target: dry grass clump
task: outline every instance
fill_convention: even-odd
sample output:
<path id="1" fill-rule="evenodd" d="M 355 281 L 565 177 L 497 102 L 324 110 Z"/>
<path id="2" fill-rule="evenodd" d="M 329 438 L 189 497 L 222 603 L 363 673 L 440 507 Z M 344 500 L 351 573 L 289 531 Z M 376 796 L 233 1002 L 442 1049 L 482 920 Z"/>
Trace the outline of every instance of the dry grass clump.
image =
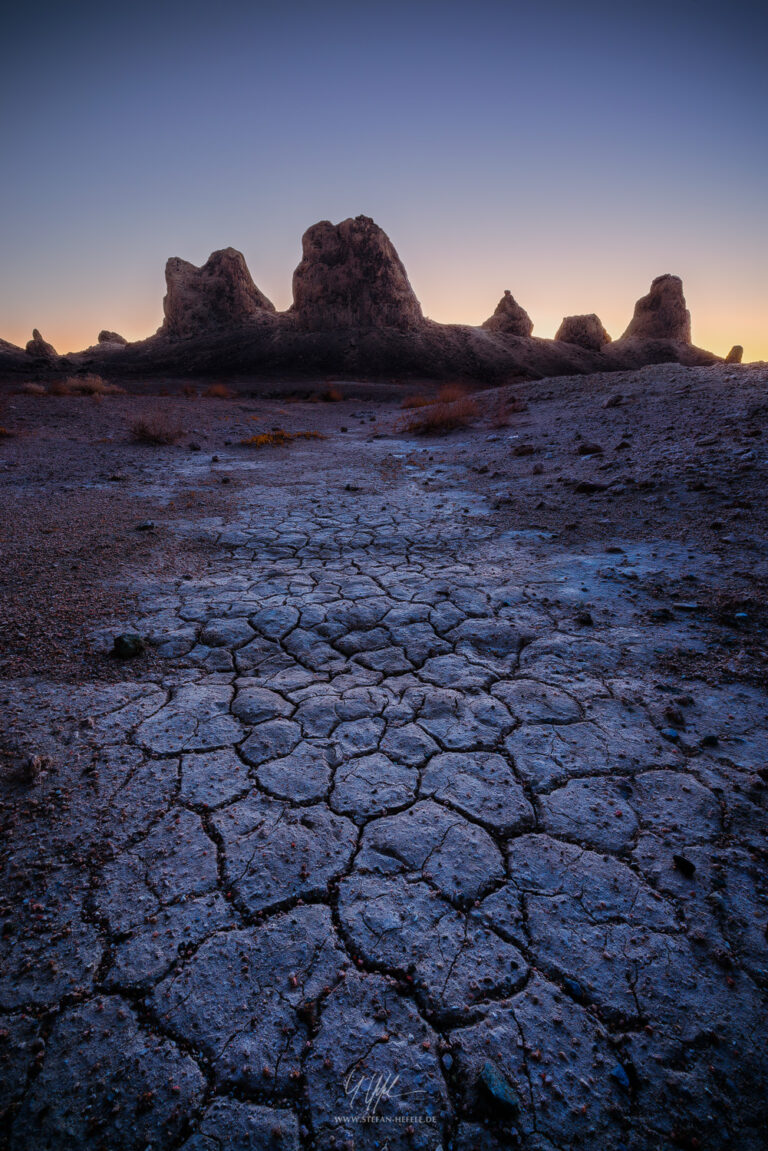
<path id="1" fill-rule="evenodd" d="M 72 389 L 67 382 L 62 380 L 52 382 L 48 387 L 48 394 L 55 396 L 70 396 L 74 394 Z"/>
<path id="2" fill-rule="evenodd" d="M 527 411 L 528 405 L 526 401 L 515 397 L 509 397 L 507 398 L 499 397 L 494 405 L 490 415 L 490 422 L 492 427 L 497 428 L 503 428 L 509 426 L 512 421 L 512 416 Z"/>
<path id="3" fill-rule="evenodd" d="M 64 380 L 53 381 L 48 387 L 48 394 L 56 396 L 68 396 L 79 395 L 100 398 L 106 395 L 117 395 L 124 394 L 124 390 L 118 386 L 105 381 L 102 377 L 94 374 L 89 374 L 81 377 L 73 376 L 68 377 Z M 41 394 L 38 390 L 32 394 Z"/>
<path id="4" fill-rule="evenodd" d="M 3 426 L 0 426 L 0 439 L 11 438 L 17 434 L 13 431 Z"/>
<path id="5" fill-rule="evenodd" d="M 32 382 L 28 382 L 23 385 L 20 390 L 22 394 L 30 395 L 41 396 L 46 394 L 46 389 L 43 384 Z"/>
<path id="6" fill-rule="evenodd" d="M 101 376 L 94 374 L 90 374 L 80 377 L 68 377 L 64 383 L 64 387 L 69 390 L 63 394 L 72 394 L 98 396 L 124 394 L 124 390 L 118 386 L 107 382 Z"/>
<path id="7" fill-rule="evenodd" d="M 299 439 L 325 439 L 323 435 L 316 431 L 310 431 L 288 432 L 283 429 L 278 428 L 268 433 L 260 433 L 242 440 L 241 443 L 245 446 L 260 447 L 279 446 L 286 446 L 293 441 Z"/>
<path id="8" fill-rule="evenodd" d="M 131 437 L 135 442 L 157 445 L 170 445 L 176 443 L 184 434 L 181 428 L 171 423 L 165 415 L 157 415 L 138 418 L 131 424 L 129 429 Z"/>
<path id="9" fill-rule="evenodd" d="M 428 406 L 434 403 L 434 399 L 421 394 L 414 394 L 404 398 L 400 406 L 403 410 L 417 409 Z"/>
<path id="10" fill-rule="evenodd" d="M 183 395 L 188 398 L 195 398 L 198 396 L 198 392 L 196 388 L 188 383 L 183 386 L 182 391 Z"/>
<path id="11" fill-rule="evenodd" d="M 437 401 L 419 408 L 409 417 L 404 419 L 400 426 L 405 431 L 418 435 L 442 435 L 471 424 L 480 414 L 476 401 L 462 391 L 446 388 L 439 393 Z M 439 399 L 443 395 L 456 398 Z"/>
<path id="12" fill-rule="evenodd" d="M 207 388 L 203 394 L 204 396 L 209 398 L 230 399 L 234 396 L 234 392 L 223 383 L 214 383 Z"/>

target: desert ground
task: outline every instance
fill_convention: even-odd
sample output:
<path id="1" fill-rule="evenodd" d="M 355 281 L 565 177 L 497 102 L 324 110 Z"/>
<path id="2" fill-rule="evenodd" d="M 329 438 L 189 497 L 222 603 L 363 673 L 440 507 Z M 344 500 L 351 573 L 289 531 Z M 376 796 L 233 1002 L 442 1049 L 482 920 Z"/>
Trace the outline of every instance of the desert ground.
<path id="1" fill-rule="evenodd" d="M 214 1151 L 245 1148 L 453 1151 L 665 1151 L 669 1148 L 760 1151 L 768 1124 L 768 880 L 767 365 L 666 366 L 548 379 L 449 396 L 438 406 L 402 406 L 413 395 L 436 400 L 439 386 L 342 380 L 259 385 L 245 378 L 213 393 L 199 381 L 148 379 L 114 395 L 49 394 L 48 386 L 1 386 L 0 887 L 0 1146 L 11 1151 Z M 444 415 L 459 425 L 445 434 L 417 434 L 412 422 Z M 112 653 L 116 636 L 139 636 L 138 652 L 123 659 Z M 244 442 L 280 429 L 294 437 L 277 443 Z"/>

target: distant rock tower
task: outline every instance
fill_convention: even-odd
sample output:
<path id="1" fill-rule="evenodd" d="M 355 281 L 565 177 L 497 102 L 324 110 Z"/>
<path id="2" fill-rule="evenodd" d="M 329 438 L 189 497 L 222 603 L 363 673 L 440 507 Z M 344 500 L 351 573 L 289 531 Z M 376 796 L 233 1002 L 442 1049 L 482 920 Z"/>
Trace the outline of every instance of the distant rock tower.
<path id="1" fill-rule="evenodd" d="M 289 312 L 299 327 L 305 330 L 360 329 L 384 327 L 405 330 L 420 326 L 424 322 L 422 311 L 397 252 L 384 231 L 369 218 L 361 215 L 334 225 L 327 221 L 317 223 L 305 232 L 302 241 L 302 258 L 293 275 L 293 305 Z"/>
<path id="2" fill-rule="evenodd" d="M 205 264 L 199 267 L 178 258 L 169 258 L 165 271 L 167 291 L 163 304 L 165 319 L 160 332 L 172 338 L 184 338 L 224 327 L 234 326 L 265 318 L 275 313 L 275 307 L 254 284 L 242 254 L 231 247 L 213 252 Z"/>
<path id="3" fill-rule="evenodd" d="M 691 320 L 683 293 L 682 279 L 674 275 L 666 274 L 655 278 L 652 282 L 649 294 L 638 300 L 635 306 L 633 318 L 621 339 L 664 339 L 687 343 L 691 343 Z"/>
<path id="4" fill-rule="evenodd" d="M 525 309 L 517 303 L 509 290 L 505 290 L 504 295 L 497 306 L 493 315 L 483 322 L 482 328 L 494 332 L 522 337 L 530 337 L 533 330 L 533 323 Z"/>

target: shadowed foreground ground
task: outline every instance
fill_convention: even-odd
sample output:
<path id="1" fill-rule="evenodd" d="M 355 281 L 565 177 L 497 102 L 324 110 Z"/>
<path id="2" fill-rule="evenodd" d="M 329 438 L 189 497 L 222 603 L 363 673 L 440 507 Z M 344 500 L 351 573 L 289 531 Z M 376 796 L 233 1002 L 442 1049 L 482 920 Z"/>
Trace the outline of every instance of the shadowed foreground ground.
<path id="1" fill-rule="evenodd" d="M 100 524 L 115 553 L 100 564 L 103 598 L 93 619 L 78 607 L 85 656 L 78 656 L 65 611 L 57 645 L 42 630 L 36 675 L 7 636 L 0 705 L 5 733 L 0 1031 L 7 1147 L 21 1149 L 416 1148 L 613 1149 L 763 1147 L 766 1117 L 766 707 L 762 602 L 766 555 L 760 498 L 765 476 L 763 379 L 673 367 L 582 383 L 537 382 L 507 428 L 484 423 L 436 443 L 402 436 L 392 406 L 165 401 L 203 448 L 129 446 L 118 427 L 132 400 L 15 399 L 21 435 L 4 446 L 3 497 L 12 564 L 28 562 L 47 617 L 94 573 L 54 578 L 70 542 L 48 523 L 31 567 L 35 522 L 20 541 L 12 528 L 46 493 L 73 516 L 69 536 Z M 259 452 L 238 446 L 244 430 L 278 425 L 323 428 L 327 438 Z M 102 654 L 117 630 L 136 630 L 153 642 L 152 654 L 119 666 Z M 149 508 L 155 526 L 134 533 Z"/>

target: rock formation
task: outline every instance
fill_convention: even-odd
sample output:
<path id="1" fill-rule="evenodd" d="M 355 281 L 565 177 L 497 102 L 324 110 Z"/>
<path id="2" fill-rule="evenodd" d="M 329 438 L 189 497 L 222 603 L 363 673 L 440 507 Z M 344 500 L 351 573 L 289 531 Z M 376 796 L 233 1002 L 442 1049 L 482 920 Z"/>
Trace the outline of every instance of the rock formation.
<path id="1" fill-rule="evenodd" d="M 611 338 L 597 315 L 593 313 L 583 315 L 565 316 L 555 336 L 555 340 L 575 345 L 592 350 L 598 350 L 606 344 L 611 342 Z"/>
<path id="2" fill-rule="evenodd" d="M 522 337 L 530 337 L 533 329 L 533 323 L 527 313 L 515 300 L 509 290 L 505 290 L 504 294 L 492 316 L 483 322 L 482 328 L 490 331 Z"/>
<path id="3" fill-rule="evenodd" d="M 679 278 L 666 275 L 654 280 L 649 295 L 640 300 L 624 338 L 612 342 L 596 315 L 565 317 L 555 339 L 532 338 L 532 320 L 507 290 L 495 311 L 482 327 L 434 322 L 425 318 L 395 249 L 385 233 L 368 217 L 360 216 L 335 225 L 325 221 L 312 226 L 303 236 L 303 255 L 294 275 L 294 304 L 280 314 L 253 283 L 242 254 L 231 248 L 213 253 L 201 268 L 175 257 L 167 262 L 163 327 L 147 339 L 129 343 L 115 331 L 101 331 L 97 345 L 62 357 L 36 332 L 26 351 L 0 341 L 0 377 L 15 379 L 69 373 L 95 373 L 115 378 L 161 372 L 178 376 L 251 376 L 264 379 L 291 375 L 313 378 L 342 373 L 352 378 L 472 379 L 489 384 L 521 379 L 634 369 L 646 364 L 669 362 L 696 365 L 715 363 L 719 358 L 690 344 L 690 322 Z"/>
<path id="4" fill-rule="evenodd" d="M 666 274 L 653 279 L 649 294 L 637 301 L 632 320 L 621 339 L 664 339 L 687 343 L 691 343 L 691 321 L 683 293 L 682 280 L 677 276 Z"/>
<path id="5" fill-rule="evenodd" d="M 725 363 L 730 364 L 739 364 L 742 362 L 743 352 L 743 347 L 739 345 L 734 345 L 725 358 Z"/>
<path id="6" fill-rule="evenodd" d="M 199 267 L 178 258 L 168 259 L 165 270 L 167 291 L 163 304 L 165 319 L 160 333 L 175 339 L 197 336 L 203 332 L 240 325 L 275 314 L 274 305 L 261 293 L 252 280 L 243 255 L 232 247 L 212 253 L 206 263 Z"/>
<path id="7" fill-rule="evenodd" d="M 405 269 L 387 235 L 369 217 L 359 216 L 336 225 L 324 220 L 308 229 L 302 239 L 302 259 L 293 276 L 294 302 L 290 312 L 299 327 L 308 331 L 347 329 L 393 328 L 407 331 L 424 323 L 421 308 L 408 279 Z"/>
<path id="8" fill-rule="evenodd" d="M 38 329 L 33 329 L 33 334 L 32 339 L 26 345 L 26 352 L 31 356 L 37 359 L 51 360 L 57 357 L 57 353 L 54 347 L 49 343 L 45 341 Z"/>

